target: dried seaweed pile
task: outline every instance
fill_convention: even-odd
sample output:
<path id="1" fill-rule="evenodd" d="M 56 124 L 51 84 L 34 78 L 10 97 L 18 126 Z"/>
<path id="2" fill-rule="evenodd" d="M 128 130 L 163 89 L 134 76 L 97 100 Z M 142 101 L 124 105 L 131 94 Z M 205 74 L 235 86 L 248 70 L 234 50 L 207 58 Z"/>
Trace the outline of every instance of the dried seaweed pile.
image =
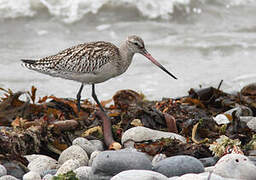
<path id="1" fill-rule="evenodd" d="M 163 153 L 169 156 L 180 154 L 184 154 L 191 155 L 198 158 L 214 156 L 209 148 L 221 135 L 225 135 L 230 139 L 237 139 L 242 143 L 238 144 L 246 155 L 250 149 L 256 149 L 256 143 L 255 132 L 250 128 L 240 119 L 241 115 L 255 117 L 256 115 L 256 86 L 253 84 L 242 89 L 242 91 L 235 94 L 228 94 L 216 88 L 211 87 L 198 90 L 191 89 L 188 96 L 177 98 L 165 98 L 160 101 L 147 101 L 144 96 L 131 90 L 123 90 L 119 91 L 114 95 L 112 100 L 101 102 L 112 122 L 112 128 L 114 139 L 119 143 L 123 132 L 132 127 L 137 126 L 144 126 L 153 129 L 164 131 L 175 132 L 187 138 L 187 143 L 185 144 L 175 140 L 163 139 L 153 142 L 144 142 L 136 143 L 136 148 L 149 154 L 154 155 L 158 153 Z M 13 92 L 10 90 L 0 89 L 5 92 L 5 96 L 1 98 L 0 105 L 0 158 L 16 158 L 26 154 L 37 153 L 46 154 L 56 158 L 60 152 L 70 146 L 73 139 L 80 136 L 90 139 L 96 139 L 103 140 L 103 132 L 102 127 L 103 121 L 97 113 L 99 108 L 87 100 L 84 100 L 81 105 L 81 110 L 79 113 L 76 105 L 76 100 L 47 96 L 40 98 L 36 97 L 36 88 L 33 86 L 30 92 Z M 225 114 L 230 123 L 223 124 L 219 125 L 215 123 L 214 117 L 236 107 L 242 107 L 229 114 Z"/>

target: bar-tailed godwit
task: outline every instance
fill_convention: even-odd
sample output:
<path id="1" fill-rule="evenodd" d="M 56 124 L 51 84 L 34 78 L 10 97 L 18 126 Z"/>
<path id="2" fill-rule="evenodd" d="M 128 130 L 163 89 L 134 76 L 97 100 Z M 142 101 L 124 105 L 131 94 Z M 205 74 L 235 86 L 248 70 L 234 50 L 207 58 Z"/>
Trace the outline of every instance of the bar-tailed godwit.
<path id="1" fill-rule="evenodd" d="M 121 44 L 120 49 L 113 44 L 108 42 L 100 41 L 81 44 L 67 49 L 60 52 L 55 55 L 50 56 L 37 60 L 21 60 L 24 62 L 22 64 L 29 69 L 33 70 L 56 77 L 59 77 L 80 82 L 81 82 L 81 86 L 77 94 L 77 101 L 78 111 L 80 111 L 80 107 L 81 93 L 83 88 L 85 84 L 92 84 L 92 96 L 102 111 L 105 112 L 97 97 L 95 91 L 95 84 L 103 82 L 109 79 L 120 75 L 124 73 L 130 65 L 132 60 L 135 53 L 139 53 L 143 55 L 160 68 L 168 74 L 175 79 L 178 79 L 168 71 L 158 62 L 149 54 L 145 48 L 144 42 L 139 36 L 132 35 L 127 38 L 125 42 Z"/>

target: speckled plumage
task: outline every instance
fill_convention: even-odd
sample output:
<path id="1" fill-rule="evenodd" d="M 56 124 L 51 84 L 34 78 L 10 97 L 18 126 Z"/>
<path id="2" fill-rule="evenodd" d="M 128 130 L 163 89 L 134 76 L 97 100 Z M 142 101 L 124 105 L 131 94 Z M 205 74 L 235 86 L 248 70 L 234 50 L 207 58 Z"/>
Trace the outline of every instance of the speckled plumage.
<path id="1" fill-rule="evenodd" d="M 91 79 L 90 76 L 99 76 L 104 65 L 109 64 L 112 66 L 112 70 L 122 69 L 120 61 L 121 61 L 121 57 L 119 51 L 117 47 L 111 43 L 102 41 L 97 41 L 99 42 L 95 42 L 80 44 L 64 50 L 60 52 L 55 55 L 46 57 L 39 60 L 34 61 L 30 60 L 23 60 L 23 65 L 28 68 L 39 72 L 53 76 L 69 79 L 89 84 L 94 83 L 98 83 L 99 80 L 94 82 L 90 82 Z M 90 78 L 86 78 L 86 74 L 88 77 Z M 114 73 L 112 76 L 114 77 Z M 106 79 L 102 78 L 104 80 Z"/>

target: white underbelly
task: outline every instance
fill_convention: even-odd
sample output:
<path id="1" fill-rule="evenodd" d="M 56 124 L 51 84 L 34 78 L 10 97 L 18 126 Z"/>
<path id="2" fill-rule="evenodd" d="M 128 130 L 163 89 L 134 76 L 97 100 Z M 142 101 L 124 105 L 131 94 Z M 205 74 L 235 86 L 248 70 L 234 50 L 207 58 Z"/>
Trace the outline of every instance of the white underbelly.
<path id="1" fill-rule="evenodd" d="M 97 71 L 93 73 L 80 73 L 70 72 L 60 75 L 59 73 L 58 77 L 62 77 L 63 78 L 72 80 L 80 82 L 86 84 L 95 84 L 103 82 L 118 75 L 120 75 L 119 74 L 115 68 L 116 67 L 106 65 Z"/>

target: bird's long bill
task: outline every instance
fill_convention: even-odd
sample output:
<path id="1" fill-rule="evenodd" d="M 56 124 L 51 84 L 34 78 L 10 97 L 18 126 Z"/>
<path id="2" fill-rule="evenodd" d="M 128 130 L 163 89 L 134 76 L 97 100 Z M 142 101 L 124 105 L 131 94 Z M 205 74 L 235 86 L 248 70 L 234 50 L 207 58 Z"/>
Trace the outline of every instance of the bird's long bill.
<path id="1" fill-rule="evenodd" d="M 156 60 L 150 55 L 152 54 L 150 54 L 146 51 L 142 54 L 146 57 L 152 62 L 160 68 L 165 72 L 175 79 L 177 79 L 177 77 L 176 77 L 167 70 Z"/>

